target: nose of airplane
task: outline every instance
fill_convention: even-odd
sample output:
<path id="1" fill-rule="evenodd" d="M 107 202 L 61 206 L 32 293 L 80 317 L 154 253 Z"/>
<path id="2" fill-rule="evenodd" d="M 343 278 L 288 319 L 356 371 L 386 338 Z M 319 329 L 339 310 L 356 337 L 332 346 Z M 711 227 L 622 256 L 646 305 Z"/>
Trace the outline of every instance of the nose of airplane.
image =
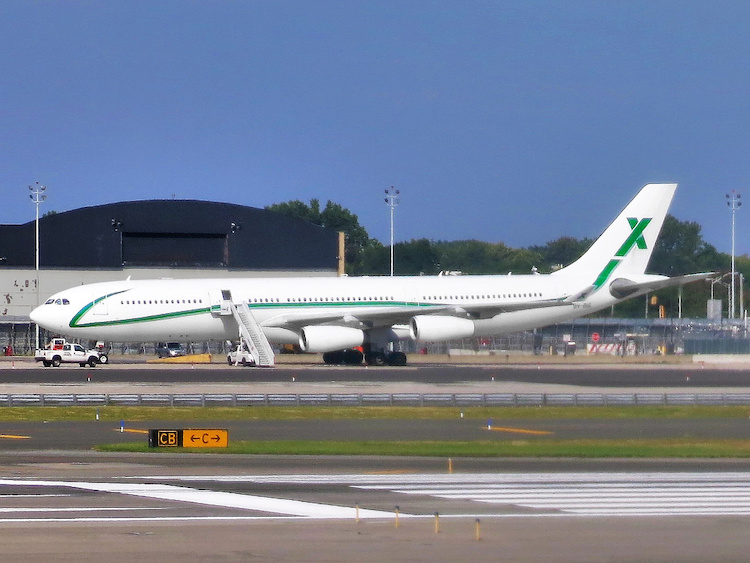
<path id="1" fill-rule="evenodd" d="M 50 307 L 43 305 L 38 307 L 37 307 L 30 312 L 29 316 L 32 322 L 48 330 L 57 330 L 54 320 L 54 315 L 51 314 Z"/>
<path id="2" fill-rule="evenodd" d="M 29 315 L 31 321 L 35 323 L 36 324 L 40 324 L 40 317 L 42 316 L 41 311 L 41 307 L 37 307 L 31 311 Z"/>

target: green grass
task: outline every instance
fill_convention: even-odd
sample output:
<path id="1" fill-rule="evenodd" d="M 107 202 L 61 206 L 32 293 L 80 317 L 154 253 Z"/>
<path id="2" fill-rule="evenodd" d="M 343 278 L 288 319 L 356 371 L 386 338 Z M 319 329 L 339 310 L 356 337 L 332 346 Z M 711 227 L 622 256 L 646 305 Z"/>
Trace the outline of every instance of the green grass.
<path id="1" fill-rule="evenodd" d="M 750 458 L 750 441 L 730 440 L 697 441 L 691 438 L 662 440 L 616 440 L 506 441 L 353 441 L 349 442 L 329 441 L 277 441 L 231 442 L 227 449 L 149 448 L 145 442 L 98 446 L 99 451 L 114 451 L 174 453 L 188 452 L 242 454 L 247 455 L 339 455 L 416 456 L 454 458 L 469 457 L 558 457 L 583 458 Z"/>
<path id="2" fill-rule="evenodd" d="M 750 418 L 750 406 L 644 406 L 622 407 L 497 407 L 490 408 L 472 407 L 328 407 L 309 406 L 295 407 L 129 407 L 108 406 L 102 407 L 0 407 L 0 422 L 27 421 L 84 421 L 94 419 L 98 412 L 101 420 L 108 421 L 126 420 L 132 422 L 160 421 L 191 422 L 245 420 L 302 420 L 397 419 L 445 420 L 457 418 L 462 412 L 465 418 L 483 420 L 490 418 L 498 420 L 585 419 L 670 418 Z"/>
<path id="3" fill-rule="evenodd" d="M 616 419 L 711 418 L 749 418 L 750 406 L 648 406 L 626 407 L 539 407 L 496 408 L 416 407 L 206 407 L 107 407 L 34 407 L 0 408 L 0 422 L 77 421 L 93 420 L 98 412 L 100 420 L 118 422 L 172 423 L 188 426 L 237 420 L 336 420 L 403 419 L 445 420 L 458 418 L 462 412 L 465 418 L 483 422 L 492 417 L 496 424 L 504 420 Z M 257 441 L 251 442 L 231 441 L 228 449 L 149 448 L 144 435 L 143 441 L 113 445 L 103 445 L 97 448 L 103 451 L 227 453 L 249 455 L 376 455 L 444 457 L 508 457 L 645 458 L 750 458 L 750 440 L 700 440 L 693 438 L 662 440 L 558 440 L 547 438 L 538 440 L 490 441 L 485 440 L 469 441 Z"/>

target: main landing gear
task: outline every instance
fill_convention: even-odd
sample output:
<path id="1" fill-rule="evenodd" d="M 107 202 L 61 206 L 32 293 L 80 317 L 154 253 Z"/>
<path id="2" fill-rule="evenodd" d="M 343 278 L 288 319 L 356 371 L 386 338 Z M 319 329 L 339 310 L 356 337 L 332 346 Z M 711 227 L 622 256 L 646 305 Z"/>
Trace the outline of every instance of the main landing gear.
<path id="1" fill-rule="evenodd" d="M 407 357 L 405 353 L 401 352 L 383 350 L 379 351 L 369 351 L 364 353 L 356 349 L 341 350 L 323 353 L 323 360 L 326 365 L 360 365 L 364 359 L 367 365 L 378 366 L 405 366 L 407 362 Z"/>

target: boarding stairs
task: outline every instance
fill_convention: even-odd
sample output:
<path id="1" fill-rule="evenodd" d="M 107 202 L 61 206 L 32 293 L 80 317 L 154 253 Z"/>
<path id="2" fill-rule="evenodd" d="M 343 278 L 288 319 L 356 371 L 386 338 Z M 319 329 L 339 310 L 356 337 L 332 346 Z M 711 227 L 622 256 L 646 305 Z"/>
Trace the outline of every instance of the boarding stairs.
<path id="1" fill-rule="evenodd" d="M 272 367 L 274 364 L 274 354 L 269 342 L 247 304 L 243 302 L 239 304 L 230 301 L 230 308 L 234 317 L 238 324 L 241 343 L 246 344 L 255 361 L 255 365 L 261 367 Z"/>

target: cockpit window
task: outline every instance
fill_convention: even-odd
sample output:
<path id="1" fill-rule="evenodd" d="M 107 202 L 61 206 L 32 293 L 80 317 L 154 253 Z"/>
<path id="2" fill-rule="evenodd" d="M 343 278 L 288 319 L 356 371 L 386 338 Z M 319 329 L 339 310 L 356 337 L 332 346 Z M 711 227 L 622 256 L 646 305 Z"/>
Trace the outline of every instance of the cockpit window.
<path id="1" fill-rule="evenodd" d="M 50 304 L 54 303 L 55 300 L 51 298 L 49 299 L 44 303 L 46 304 Z"/>
<path id="2" fill-rule="evenodd" d="M 53 298 L 49 298 L 45 303 L 45 305 L 50 304 L 65 305 L 69 305 L 70 303 L 69 299 L 63 298 L 59 298 L 55 299 Z"/>

